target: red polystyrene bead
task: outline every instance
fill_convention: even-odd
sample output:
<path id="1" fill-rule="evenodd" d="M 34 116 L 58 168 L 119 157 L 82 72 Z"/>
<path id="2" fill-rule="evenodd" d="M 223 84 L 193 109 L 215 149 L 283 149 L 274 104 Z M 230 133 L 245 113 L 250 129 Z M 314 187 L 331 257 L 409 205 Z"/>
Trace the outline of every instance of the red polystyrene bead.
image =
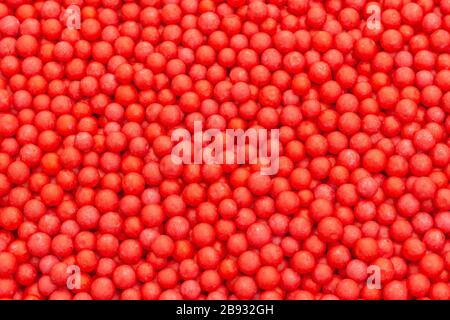
<path id="1" fill-rule="evenodd" d="M 90 1 L 70 3 L 51 1 L 28 3 L 8 0 L 0 5 L 0 299 L 138 300 L 143 299 L 438 299 L 449 300 L 450 172 L 450 85 L 450 2 L 428 0 L 371 2 L 290 0 L 286 1 L 234 0 L 221 2 L 192 0 L 153 2 Z M 230 163 L 206 162 L 208 141 L 196 141 L 198 124 L 221 146 L 231 134 L 249 133 L 241 160 Z M 200 162 L 192 153 L 177 162 L 172 156 L 181 139 L 189 137 L 182 145 L 202 155 Z M 269 133 L 266 146 L 252 143 L 250 133 L 256 129 Z M 264 175 L 263 151 L 274 155 L 275 171 Z M 72 276 L 80 280 L 79 288 L 67 284 Z M 238 155 L 238 148 L 215 156 Z"/>

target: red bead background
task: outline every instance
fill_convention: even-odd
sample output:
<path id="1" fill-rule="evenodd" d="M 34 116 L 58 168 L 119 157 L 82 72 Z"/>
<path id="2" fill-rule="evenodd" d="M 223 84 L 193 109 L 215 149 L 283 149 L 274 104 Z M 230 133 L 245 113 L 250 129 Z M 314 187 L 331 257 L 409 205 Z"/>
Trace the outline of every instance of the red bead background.
<path id="1" fill-rule="evenodd" d="M 3 0 L 0 4 L 0 298 L 17 299 L 450 299 L 450 143 L 450 0 L 324 0 L 198 0 L 71 0 L 47 1 Z M 194 121 L 201 121 L 205 128 L 232 129 L 280 129 L 280 169 L 275 175 L 261 175 L 257 164 L 175 164 L 171 158 L 173 129 L 186 128 L 192 132 Z"/>

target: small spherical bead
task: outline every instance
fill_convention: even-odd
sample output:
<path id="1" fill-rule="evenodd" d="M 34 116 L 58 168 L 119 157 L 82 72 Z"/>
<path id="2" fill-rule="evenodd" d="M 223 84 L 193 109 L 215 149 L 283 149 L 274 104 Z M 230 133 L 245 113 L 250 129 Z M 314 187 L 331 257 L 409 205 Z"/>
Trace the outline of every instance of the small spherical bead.
<path id="1" fill-rule="evenodd" d="M 41 1 L 7 0 L 0 4 L 0 299 L 92 300 L 217 299 L 379 300 L 450 299 L 448 240 L 450 233 L 450 149 L 448 145 L 450 98 L 450 4 L 449 0 L 385 1 L 381 4 L 357 0 L 183 1 L 94 1 Z M 70 267 L 80 271 L 80 288 L 70 289 Z M 367 285 L 374 275 L 382 288 Z"/>

